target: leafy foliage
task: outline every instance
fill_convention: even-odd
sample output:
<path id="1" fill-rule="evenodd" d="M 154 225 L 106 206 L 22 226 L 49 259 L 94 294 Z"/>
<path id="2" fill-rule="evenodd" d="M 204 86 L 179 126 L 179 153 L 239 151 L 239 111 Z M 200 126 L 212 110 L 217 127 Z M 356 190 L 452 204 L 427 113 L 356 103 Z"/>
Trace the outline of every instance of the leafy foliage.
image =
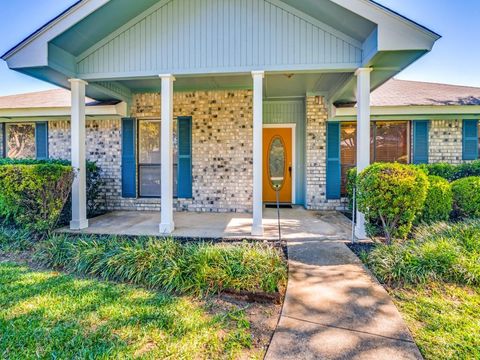
<path id="1" fill-rule="evenodd" d="M 362 258 L 381 282 L 391 285 L 402 284 L 413 284 L 426 283 L 432 281 L 448 281 L 460 284 L 480 285 L 480 221 L 468 221 L 463 223 L 451 224 L 439 223 L 418 228 L 413 239 L 405 242 L 397 242 L 391 246 L 380 245 L 368 254 L 364 254 Z"/>
<path id="2" fill-rule="evenodd" d="M 348 199 L 348 204 L 350 212 L 351 211 L 353 211 L 353 206 L 354 206 L 353 202 L 354 194 L 354 189 L 356 188 L 357 174 L 357 168 L 353 168 L 348 170 L 347 174 L 346 187 L 346 195 Z"/>
<path id="3" fill-rule="evenodd" d="M 227 244 L 218 245 L 203 243 L 194 243 L 182 244 L 172 239 L 108 237 L 86 237 L 73 239 L 65 235 L 56 234 L 38 245 L 36 258 L 49 267 L 63 269 L 84 275 L 97 276 L 104 279 L 131 283 L 172 292 L 191 293 L 217 293 L 224 290 L 276 292 L 286 278 L 286 267 L 279 253 L 271 247 L 259 244 Z"/>
<path id="4" fill-rule="evenodd" d="M 73 169 L 69 166 L 54 164 L 38 164 L 36 165 L 8 165 L 0 166 L 0 216 L 28 230 L 39 232 L 53 229 L 57 222 L 70 192 L 74 176 Z"/>
<path id="5" fill-rule="evenodd" d="M 441 177 L 432 175 L 428 177 L 429 185 L 424 207 L 421 214 L 418 218 L 417 222 L 423 222 L 428 224 L 440 221 L 446 221 L 449 219 L 453 206 L 453 199 L 452 186 L 448 181 Z"/>
<path id="6" fill-rule="evenodd" d="M 105 183 L 102 177 L 101 169 L 96 162 L 86 160 L 86 184 L 87 206 L 87 216 L 92 217 L 100 214 L 101 212 L 99 205 L 102 189 Z M 44 160 L 30 159 L 22 159 L 0 158 L 0 166 L 5 165 L 28 165 L 51 164 L 70 166 L 71 162 L 67 160 L 57 159 L 48 159 Z M 64 224 L 69 222 L 71 218 L 71 196 L 69 196 L 59 221 L 60 223 Z"/>
<path id="7" fill-rule="evenodd" d="M 11 252 L 26 251 L 31 249 L 33 245 L 35 238 L 34 234 L 27 230 L 13 226 L 4 225 L 0 227 L 0 251 L 5 252 Z"/>
<path id="8" fill-rule="evenodd" d="M 428 179 L 423 171 L 411 166 L 395 163 L 377 163 L 368 167 L 358 175 L 357 190 L 358 208 L 365 216 L 368 223 L 367 231 L 371 234 L 376 225 L 380 222 L 383 235 L 384 235 L 388 244 L 395 238 L 405 238 L 411 230 L 413 222 L 416 216 L 423 208 L 427 194 L 428 184 Z"/>
<path id="9" fill-rule="evenodd" d="M 452 187 L 454 203 L 454 208 L 455 216 L 461 218 L 480 218 L 480 177 L 475 177 L 471 177 L 463 178 L 455 181 L 452 183 Z"/>
<path id="10" fill-rule="evenodd" d="M 457 174 L 457 166 L 447 163 L 433 163 L 431 164 L 425 164 L 417 165 L 420 169 L 424 170 L 427 174 L 433 176 L 437 176 L 447 180 L 448 181 L 452 181 L 456 178 Z"/>
<path id="11" fill-rule="evenodd" d="M 458 165 L 454 165 L 447 163 L 438 163 L 426 164 L 418 165 L 418 167 L 424 170 L 428 175 L 432 175 L 439 176 L 451 182 L 452 181 L 467 177 L 476 176 L 480 176 L 480 160 L 476 160 Z"/>

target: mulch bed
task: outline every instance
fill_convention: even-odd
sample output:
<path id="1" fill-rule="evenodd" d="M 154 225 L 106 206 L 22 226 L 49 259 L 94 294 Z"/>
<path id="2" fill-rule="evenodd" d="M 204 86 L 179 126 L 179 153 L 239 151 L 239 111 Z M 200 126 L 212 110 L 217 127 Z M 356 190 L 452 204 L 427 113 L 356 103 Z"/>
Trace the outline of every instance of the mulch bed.
<path id="1" fill-rule="evenodd" d="M 350 243 L 346 244 L 349 249 L 358 256 L 362 253 L 368 253 L 372 251 L 377 245 L 376 243 L 370 242 L 358 242 L 356 243 Z"/>

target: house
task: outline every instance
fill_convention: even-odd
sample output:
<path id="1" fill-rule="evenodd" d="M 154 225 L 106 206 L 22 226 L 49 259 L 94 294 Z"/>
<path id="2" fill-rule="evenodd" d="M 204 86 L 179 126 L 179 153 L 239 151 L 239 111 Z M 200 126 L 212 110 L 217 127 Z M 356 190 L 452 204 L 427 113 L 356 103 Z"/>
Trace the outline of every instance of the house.
<path id="1" fill-rule="evenodd" d="M 281 202 L 304 206 L 308 209 L 335 209 L 340 205 L 342 159 L 346 133 L 358 133 L 357 152 L 350 151 L 349 165 L 362 169 L 370 163 L 371 100 L 374 104 L 372 118 L 383 120 L 371 93 L 398 73 L 431 50 L 440 35 L 372 1 L 366 0 L 140 0 L 81 0 L 1 56 L 11 69 L 71 90 L 68 106 L 49 106 L 47 94 L 30 95 L 46 102 L 38 108 L 3 109 L 1 113 L 7 145 L 4 154 L 12 153 L 8 138 L 14 122 L 38 118 L 35 129 L 25 126 L 17 131 L 27 133 L 28 145 L 20 151 L 29 156 L 69 157 L 78 171 L 73 187 L 71 229 L 88 228 L 85 206 L 85 156 L 97 161 L 104 170 L 109 184 L 108 205 L 111 209 L 157 210 L 161 212 L 160 232 L 166 234 L 174 230 L 173 211 L 252 212 L 252 234 L 263 234 L 262 206 L 275 200 L 277 185 Z M 408 125 L 391 130 L 375 120 L 372 133 L 385 132 L 388 137 L 404 136 L 407 150 L 403 161 L 422 162 L 440 146 L 427 141 L 437 130 L 430 118 L 408 113 L 408 98 L 404 103 L 391 105 L 405 113 L 385 115 L 385 121 L 412 119 Z M 465 145 L 471 146 L 474 132 L 469 114 L 443 126 L 464 130 Z M 449 117 L 433 111 L 452 107 L 425 103 L 437 120 Z M 360 213 L 356 235 L 365 237 L 363 217 Z M 31 145 L 36 131 L 36 149 Z M 463 156 L 472 156 L 470 146 Z M 395 148 L 397 156 L 406 151 Z M 388 143 L 383 147 L 391 151 L 392 145 Z"/>

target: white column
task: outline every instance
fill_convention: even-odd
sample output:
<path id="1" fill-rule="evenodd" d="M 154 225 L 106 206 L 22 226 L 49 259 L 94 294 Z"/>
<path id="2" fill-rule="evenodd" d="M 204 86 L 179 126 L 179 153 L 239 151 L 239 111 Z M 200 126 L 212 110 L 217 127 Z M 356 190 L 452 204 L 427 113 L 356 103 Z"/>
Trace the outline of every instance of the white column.
<path id="1" fill-rule="evenodd" d="M 71 89 L 71 163 L 73 168 L 77 171 L 72 188 L 72 219 L 70 223 L 70 229 L 75 230 L 83 229 L 88 227 L 88 221 L 86 215 L 86 170 L 85 147 L 85 90 L 87 83 L 79 79 L 70 79 Z"/>
<path id="2" fill-rule="evenodd" d="M 264 231 L 263 224 L 263 198 L 262 189 L 263 185 L 262 180 L 263 142 L 263 87 L 264 71 L 252 71 L 253 81 L 253 214 L 252 235 L 257 236 L 262 236 Z"/>
<path id="3" fill-rule="evenodd" d="M 161 222 L 159 226 L 160 233 L 165 235 L 170 234 L 174 231 L 173 210 L 173 84 L 175 80 L 174 76 L 170 74 L 160 75 L 161 81 L 161 168 Z"/>
<path id="4" fill-rule="evenodd" d="M 359 68 L 355 74 L 357 77 L 357 154 L 357 174 L 370 165 L 370 74 L 372 70 L 371 68 Z M 357 221 L 355 230 L 355 234 L 358 239 L 366 239 L 367 237 L 365 226 L 365 215 L 357 210 L 356 217 Z"/>

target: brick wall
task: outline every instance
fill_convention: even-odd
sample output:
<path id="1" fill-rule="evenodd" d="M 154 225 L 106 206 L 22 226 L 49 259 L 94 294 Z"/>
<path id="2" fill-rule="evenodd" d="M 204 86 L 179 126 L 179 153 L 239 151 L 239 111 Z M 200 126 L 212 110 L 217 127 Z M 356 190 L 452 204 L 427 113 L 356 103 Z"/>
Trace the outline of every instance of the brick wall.
<path id="1" fill-rule="evenodd" d="M 340 201 L 336 201 L 326 200 L 326 127 L 328 116 L 328 110 L 324 98 L 319 96 L 307 96 L 306 99 L 306 208 L 317 210 L 331 210 L 341 207 Z"/>
<path id="2" fill-rule="evenodd" d="M 253 171 L 252 144 L 253 139 L 252 124 L 252 91 L 221 91 L 186 93 L 174 93 L 174 116 L 192 116 L 192 157 L 193 199 L 174 199 L 174 205 L 178 211 L 183 210 L 209 212 L 251 212 L 253 191 L 252 184 Z M 160 210 L 161 199 L 142 198 L 134 199 L 122 199 L 121 194 L 121 119 L 114 120 L 87 120 L 86 137 L 87 158 L 98 163 L 107 182 L 104 191 L 105 208 L 109 210 Z M 68 121 L 51 121 L 49 125 L 49 150 L 51 158 L 70 158 L 70 126 Z M 130 116 L 141 118 L 160 118 L 160 95 L 155 93 L 135 94 Z"/>
<path id="3" fill-rule="evenodd" d="M 462 120 L 433 120 L 430 122 L 429 143 L 429 163 L 446 162 L 454 164 L 458 164 L 462 162 Z"/>

